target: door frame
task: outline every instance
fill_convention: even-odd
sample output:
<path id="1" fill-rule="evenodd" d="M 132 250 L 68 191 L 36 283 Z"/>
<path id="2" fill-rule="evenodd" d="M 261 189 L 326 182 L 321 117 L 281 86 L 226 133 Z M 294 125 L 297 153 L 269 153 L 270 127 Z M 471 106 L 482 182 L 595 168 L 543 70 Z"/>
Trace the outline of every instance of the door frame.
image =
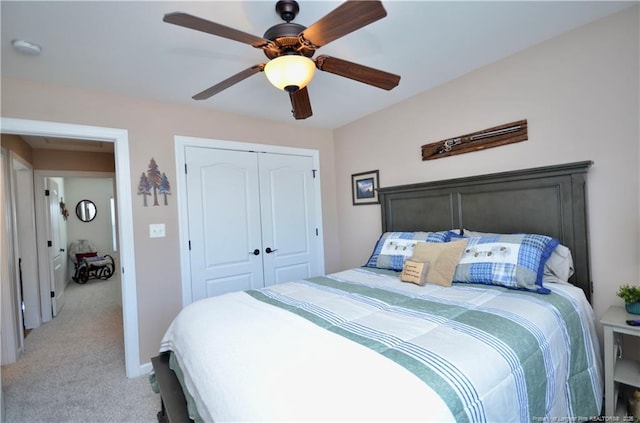
<path id="1" fill-rule="evenodd" d="M 191 285 L 191 275 L 189 245 L 189 229 L 187 193 L 186 166 L 186 160 L 185 147 L 191 147 L 272 153 L 305 156 L 312 156 L 313 166 L 317 173 L 317 187 L 315 200 L 318 232 L 318 261 L 321 274 L 325 273 L 321 190 L 321 175 L 319 171 L 320 167 L 318 150 L 310 149 L 232 141 L 183 136 L 176 135 L 174 140 L 176 163 L 176 171 L 178 218 L 179 243 L 183 307 L 191 303 L 192 294 Z"/>
<path id="2" fill-rule="evenodd" d="M 80 139 L 89 141 L 108 142 L 114 143 L 114 152 L 116 171 L 116 184 L 119 222 L 118 231 L 120 246 L 121 267 L 120 271 L 122 299 L 125 365 L 126 377 L 133 378 L 145 374 L 149 366 L 141 366 L 139 350 L 138 315 L 136 284 L 135 253 L 133 234 L 134 232 L 133 221 L 128 131 L 124 129 L 92 126 L 55 122 L 1 117 L 0 126 L 2 133 L 21 135 L 29 135 Z"/>

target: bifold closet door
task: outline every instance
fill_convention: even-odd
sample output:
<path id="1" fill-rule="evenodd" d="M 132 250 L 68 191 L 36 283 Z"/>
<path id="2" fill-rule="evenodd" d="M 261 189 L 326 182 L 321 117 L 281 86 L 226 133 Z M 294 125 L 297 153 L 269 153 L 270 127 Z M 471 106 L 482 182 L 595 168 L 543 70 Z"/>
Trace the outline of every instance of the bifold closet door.
<path id="1" fill-rule="evenodd" d="M 308 156 L 250 152 L 197 147 L 186 147 L 187 177 L 187 197 L 189 222 L 191 283 L 192 301 L 228 292 L 252 289 L 320 274 L 319 240 L 316 210 L 316 187 L 320 184 L 314 179 L 313 160 Z"/>
<path id="2" fill-rule="evenodd" d="M 187 184 L 191 271 L 192 301 L 233 291 L 259 288 L 263 286 L 263 275 L 262 250 L 257 157 L 255 153 L 248 152 L 189 147 L 186 149 L 187 173 Z"/>

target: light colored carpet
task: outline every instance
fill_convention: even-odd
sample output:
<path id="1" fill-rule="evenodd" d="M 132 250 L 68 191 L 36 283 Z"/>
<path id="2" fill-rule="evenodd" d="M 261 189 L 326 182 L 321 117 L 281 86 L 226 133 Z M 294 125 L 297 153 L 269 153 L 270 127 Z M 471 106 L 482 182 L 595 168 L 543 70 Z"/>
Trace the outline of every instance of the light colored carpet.
<path id="1" fill-rule="evenodd" d="M 131 423 L 157 422 L 156 415 L 160 408 L 160 397 L 151 390 L 147 376 L 131 379 L 126 379 L 125 372 L 122 319 L 122 309 L 120 303 L 119 279 L 113 278 L 107 281 L 91 280 L 83 286 L 70 281 L 65 292 L 66 300 L 63 310 L 56 318 L 31 332 L 25 340 L 25 350 L 17 363 L 2 367 L 2 387 L 5 410 L 4 421 L 8 423 L 44 422 Z"/>

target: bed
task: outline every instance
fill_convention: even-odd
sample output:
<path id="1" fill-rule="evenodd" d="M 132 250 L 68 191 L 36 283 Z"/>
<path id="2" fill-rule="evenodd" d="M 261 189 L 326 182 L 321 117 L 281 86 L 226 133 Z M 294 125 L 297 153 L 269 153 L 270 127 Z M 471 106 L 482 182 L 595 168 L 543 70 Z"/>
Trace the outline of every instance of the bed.
<path id="1" fill-rule="evenodd" d="M 586 419 L 600 415 L 602 404 L 602 367 L 591 304 L 587 226 L 586 174 L 592 162 L 580 162 L 518 171 L 379 189 L 383 232 L 365 266 L 320 277 L 209 298 L 185 307 L 167 330 L 154 363 L 152 381 L 161 394 L 162 408 L 157 418 L 162 421 L 380 421 L 399 420 L 493 422 L 551 421 L 555 418 Z M 558 258 L 571 272 L 548 270 Z M 516 250 L 516 271 L 505 271 L 507 265 Z M 531 266 L 521 261 L 524 255 L 533 257 Z M 418 275 L 419 283 L 404 282 Z M 425 270 L 416 273 L 411 263 Z"/>

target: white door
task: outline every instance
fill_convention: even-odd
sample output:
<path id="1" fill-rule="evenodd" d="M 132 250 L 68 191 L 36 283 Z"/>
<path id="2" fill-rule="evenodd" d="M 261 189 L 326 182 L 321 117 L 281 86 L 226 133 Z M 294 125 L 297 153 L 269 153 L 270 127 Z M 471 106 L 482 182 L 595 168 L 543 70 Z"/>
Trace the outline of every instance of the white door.
<path id="1" fill-rule="evenodd" d="M 38 275 L 37 247 L 36 236 L 34 196 L 34 185 L 33 170 L 20 160 L 13 160 L 16 194 L 15 199 L 16 209 L 20 211 L 16 215 L 16 233 L 19 245 L 20 280 L 21 284 L 24 325 L 26 329 L 32 329 L 41 325 L 40 295 Z"/>
<path id="2" fill-rule="evenodd" d="M 52 244 L 48 247 L 51 270 L 51 291 L 52 311 L 53 317 L 57 316 L 64 304 L 64 294 L 65 280 L 63 262 L 66 258 L 65 251 L 61 243 L 60 222 L 61 215 L 60 210 L 60 197 L 58 184 L 51 178 L 47 178 L 46 183 L 49 194 L 47 197 L 48 211 L 47 215 L 50 230 L 48 241 Z"/>
<path id="3" fill-rule="evenodd" d="M 265 286 L 288 281 L 316 276 L 320 273 L 318 259 L 318 236 L 316 223 L 313 161 L 311 157 L 273 154 L 259 154 L 260 185 L 264 275 Z"/>
<path id="4" fill-rule="evenodd" d="M 258 288 L 263 286 L 259 195 L 257 158 L 255 153 L 188 147 L 186 151 L 187 172 L 187 193 L 189 224 L 192 294 L 192 301 L 232 291 Z"/>
<path id="5" fill-rule="evenodd" d="M 186 179 L 190 246 L 190 261 L 192 301 L 228 292 L 258 288 L 275 283 L 318 275 L 320 266 L 315 201 L 316 183 L 313 178 L 312 161 L 310 157 L 195 147 L 186 147 L 185 156 L 188 171 Z"/>

